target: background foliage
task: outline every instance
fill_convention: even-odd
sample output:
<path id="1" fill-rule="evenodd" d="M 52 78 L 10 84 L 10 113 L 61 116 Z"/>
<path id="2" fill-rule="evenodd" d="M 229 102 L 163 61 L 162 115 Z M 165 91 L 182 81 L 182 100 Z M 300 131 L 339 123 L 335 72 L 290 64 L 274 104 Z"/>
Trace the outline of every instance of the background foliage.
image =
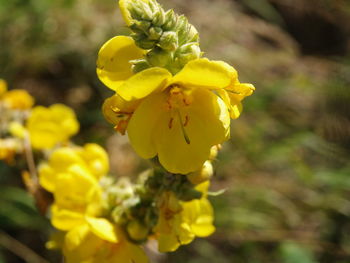
<path id="1" fill-rule="evenodd" d="M 225 144 L 217 162 L 213 190 L 228 189 L 223 195 L 211 199 L 215 206 L 217 231 L 211 238 L 199 240 L 169 255 L 157 255 L 150 243 L 149 250 L 155 262 L 274 263 L 345 263 L 350 262 L 350 107 L 350 23 L 350 5 L 347 1 L 317 0 L 223 0 L 209 1 L 162 0 L 162 5 L 187 15 L 200 32 L 202 47 L 207 57 L 225 60 L 236 67 L 242 81 L 254 83 L 258 91 L 244 102 L 244 114 L 232 124 L 231 140 Z M 0 0 L 0 76 L 8 81 L 11 88 L 24 88 L 36 97 L 38 104 L 48 105 L 59 102 L 67 104 L 75 109 L 81 123 L 81 134 L 75 138 L 76 143 L 96 142 L 106 146 L 111 156 L 111 172 L 117 176 L 132 176 L 147 166 L 147 162 L 139 160 L 124 137 L 113 134 L 111 127 L 103 120 L 100 109 L 102 102 L 110 93 L 97 79 L 95 72 L 95 61 L 99 47 L 112 36 L 126 33 L 115 0 Z M 25 165 L 18 159 L 19 168 L 10 167 L 0 162 L 0 262 L 25 262 L 13 252 L 27 248 L 51 262 L 60 262 L 60 255 L 45 250 L 44 245 L 51 230 L 48 222 L 36 212 L 32 199 L 25 191 L 20 179 L 20 171 Z M 35 257 L 28 256 L 27 262 L 41 262 Z M 16 240 L 7 240 L 8 235 Z"/>

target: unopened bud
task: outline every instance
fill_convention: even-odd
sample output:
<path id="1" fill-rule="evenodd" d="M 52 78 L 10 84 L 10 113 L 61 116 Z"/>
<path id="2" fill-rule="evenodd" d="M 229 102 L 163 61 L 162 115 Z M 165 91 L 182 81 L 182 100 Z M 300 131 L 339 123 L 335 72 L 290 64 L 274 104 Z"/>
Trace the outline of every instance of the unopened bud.
<path id="1" fill-rule="evenodd" d="M 177 22 L 177 18 L 175 12 L 172 10 L 168 10 L 165 14 L 165 22 L 163 26 L 163 30 L 166 31 L 174 31 Z"/>
<path id="2" fill-rule="evenodd" d="M 149 33 L 148 33 L 150 41 L 151 40 L 156 40 L 160 39 L 160 36 L 161 38 L 163 32 L 161 28 L 159 27 L 152 27 L 149 29 Z"/>
<path id="3" fill-rule="evenodd" d="M 156 41 L 148 39 L 147 35 L 133 34 L 131 36 L 134 40 L 136 45 L 141 48 L 144 49 L 151 49 L 155 46 L 156 42 Z"/>
<path id="4" fill-rule="evenodd" d="M 178 17 L 178 19 L 176 29 L 175 31 L 178 33 L 179 43 L 180 45 L 186 43 L 187 38 L 189 29 L 189 24 L 187 18 L 183 15 L 182 15 Z"/>
<path id="5" fill-rule="evenodd" d="M 137 241 L 142 241 L 146 240 L 149 232 L 148 228 L 139 222 L 135 220 L 128 223 L 126 229 L 129 236 L 132 240 Z"/>
<path id="6" fill-rule="evenodd" d="M 136 33 L 140 32 L 141 33 L 147 34 L 151 26 L 151 23 L 147 21 L 135 21 L 130 27 L 130 29 L 134 31 Z"/>
<path id="7" fill-rule="evenodd" d="M 178 62 L 182 67 L 188 63 L 190 61 L 198 58 L 201 56 L 201 52 L 199 46 L 200 45 L 196 42 L 192 43 L 189 43 L 182 46 L 177 50 L 176 55 Z"/>
<path id="8" fill-rule="evenodd" d="M 165 14 L 163 10 L 156 12 L 152 21 L 152 24 L 156 26 L 162 26 L 165 22 Z"/>
<path id="9" fill-rule="evenodd" d="M 169 51 L 173 51 L 177 49 L 178 45 L 178 40 L 177 33 L 172 31 L 166 31 L 168 32 L 164 32 L 160 39 L 159 44 L 158 44 L 161 48 Z"/>
<path id="10" fill-rule="evenodd" d="M 163 67 L 170 63 L 172 60 L 172 53 L 162 49 L 158 47 L 155 47 L 154 49 L 147 53 L 146 58 L 149 64 L 153 66 Z"/>
<path id="11" fill-rule="evenodd" d="M 137 73 L 142 71 L 151 67 L 149 63 L 144 59 L 141 59 L 137 60 L 133 60 L 129 62 L 133 64 L 132 69 L 134 73 Z"/>
<path id="12" fill-rule="evenodd" d="M 197 185 L 203 182 L 208 180 L 212 177 L 214 172 L 213 167 L 210 161 L 206 161 L 203 166 L 201 170 L 188 174 L 187 177 L 190 182 L 195 185 Z"/>
<path id="13" fill-rule="evenodd" d="M 221 148 L 221 145 L 219 144 L 217 145 L 215 145 L 211 147 L 210 153 L 209 160 L 215 160 L 218 154 L 218 152 Z"/>

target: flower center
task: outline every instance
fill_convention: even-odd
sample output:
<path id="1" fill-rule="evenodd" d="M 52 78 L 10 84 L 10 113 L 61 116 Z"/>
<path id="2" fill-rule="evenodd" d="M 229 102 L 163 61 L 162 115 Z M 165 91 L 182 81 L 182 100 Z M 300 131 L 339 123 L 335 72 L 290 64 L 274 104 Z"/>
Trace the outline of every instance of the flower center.
<path id="1" fill-rule="evenodd" d="M 192 91 L 189 89 L 184 88 L 178 85 L 173 85 L 169 87 L 169 95 L 167 101 L 167 107 L 170 113 L 170 118 L 168 124 L 169 129 L 173 128 L 175 122 L 180 124 L 181 131 L 185 140 L 187 144 L 190 144 L 190 140 L 185 129 L 185 128 L 189 123 L 190 119 L 186 109 L 192 102 L 193 100 L 191 93 Z"/>

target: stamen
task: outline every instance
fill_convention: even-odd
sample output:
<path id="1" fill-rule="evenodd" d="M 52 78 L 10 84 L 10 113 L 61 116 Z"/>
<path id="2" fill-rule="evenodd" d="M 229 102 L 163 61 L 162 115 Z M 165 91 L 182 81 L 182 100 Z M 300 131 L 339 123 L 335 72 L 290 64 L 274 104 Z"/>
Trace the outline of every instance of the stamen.
<path id="1" fill-rule="evenodd" d="M 188 125 L 189 121 L 189 116 L 187 115 L 185 116 L 185 120 L 184 127 L 186 127 Z"/>
<path id="2" fill-rule="evenodd" d="M 187 144 L 190 144 L 190 140 L 188 136 L 184 127 L 184 126 L 181 115 L 179 110 L 177 110 L 178 116 L 179 117 L 181 130 L 183 134 L 185 140 Z"/>
<path id="3" fill-rule="evenodd" d="M 168 125 L 168 126 L 170 130 L 173 126 L 173 122 L 174 118 L 170 118 Z"/>

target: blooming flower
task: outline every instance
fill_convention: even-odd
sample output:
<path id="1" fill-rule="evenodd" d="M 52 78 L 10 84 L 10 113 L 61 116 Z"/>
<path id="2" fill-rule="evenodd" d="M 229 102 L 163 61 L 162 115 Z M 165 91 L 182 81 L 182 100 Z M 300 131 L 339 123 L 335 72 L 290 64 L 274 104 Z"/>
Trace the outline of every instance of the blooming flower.
<path id="1" fill-rule="evenodd" d="M 187 202 L 183 202 L 177 199 L 173 193 L 169 192 L 164 193 L 159 205 L 160 211 L 159 220 L 154 230 L 158 241 L 158 248 L 160 252 L 166 252 L 175 251 L 180 245 L 184 245 L 192 242 L 195 237 L 204 237 L 208 236 L 214 232 L 215 228 L 213 225 L 213 210 L 207 198 L 205 193 L 209 183 L 204 183 L 197 186 L 197 189 L 203 191 L 203 196 L 201 199 L 197 199 Z"/>
<path id="2" fill-rule="evenodd" d="M 104 202 L 102 194 L 102 189 L 99 183 L 99 179 L 108 173 L 108 160 L 106 152 L 99 146 L 95 144 L 87 144 L 83 147 L 63 147 L 56 150 L 52 153 L 48 162 L 40 165 L 39 170 L 39 176 L 40 184 L 47 190 L 53 193 L 54 201 L 51 210 L 52 217 L 51 222 L 58 229 L 65 232 L 62 248 L 67 262 L 126 262 L 124 263 L 135 262 L 140 263 L 147 262 L 147 259 L 139 247 L 128 242 L 124 237 L 121 231 L 117 229 L 115 225 L 105 218 L 103 218 L 104 213 Z"/>
<path id="3" fill-rule="evenodd" d="M 63 231 L 67 231 L 85 222 L 85 216 L 97 216 L 101 212 L 102 196 L 101 188 L 98 182 L 99 178 L 107 173 L 108 169 L 108 160 L 107 155 L 101 147 L 95 144 L 86 144 L 84 148 L 78 147 L 74 148 L 64 147 L 60 148 L 53 152 L 50 157 L 49 162 L 41 164 L 39 168 L 39 176 L 40 184 L 47 190 L 53 193 L 55 201 L 52 207 L 52 222 L 55 227 Z"/>
<path id="4" fill-rule="evenodd" d="M 127 122 L 123 124 L 127 131 L 131 143 L 137 153 L 144 158 L 154 158 L 157 154 L 161 164 L 170 172 L 185 174 L 199 170 L 210 154 L 210 148 L 214 145 L 219 144 L 229 137 L 229 131 L 230 117 L 238 117 L 241 108 L 239 102 L 246 96 L 251 94 L 253 86 L 239 83 L 236 70 L 229 65 L 221 61 L 211 61 L 205 58 L 192 60 L 178 73 L 174 77 L 167 69 L 156 67 L 150 68 L 133 75 L 130 73 L 132 69 L 131 64 L 126 62 L 134 55 L 133 59 L 143 56 L 141 52 L 135 53 L 136 47 L 132 39 L 128 37 L 115 37 L 107 42 L 100 50 L 97 64 L 98 68 L 97 72 L 102 82 L 115 91 L 119 99 L 110 99 L 105 103 L 104 110 L 107 119 L 112 120 L 114 115 L 114 124 L 120 123 L 118 112 L 124 112 L 127 103 L 120 103 L 120 99 L 129 103 L 135 103 L 134 107 L 129 108 Z M 114 114 L 113 107 L 117 109 Z M 232 92 L 237 97 L 231 96 Z M 129 74 L 121 74 L 126 71 Z M 119 59 L 121 52 L 123 56 Z"/>
<path id="5" fill-rule="evenodd" d="M 33 109 L 29 118 L 28 118 L 26 126 L 29 132 L 32 145 L 35 149 L 48 149 L 53 148 L 57 144 L 66 142 L 72 135 L 76 134 L 79 128 L 79 124 L 77 120 L 74 112 L 68 107 L 64 105 L 60 104 L 55 104 L 47 108 L 42 106 L 38 106 Z"/>

